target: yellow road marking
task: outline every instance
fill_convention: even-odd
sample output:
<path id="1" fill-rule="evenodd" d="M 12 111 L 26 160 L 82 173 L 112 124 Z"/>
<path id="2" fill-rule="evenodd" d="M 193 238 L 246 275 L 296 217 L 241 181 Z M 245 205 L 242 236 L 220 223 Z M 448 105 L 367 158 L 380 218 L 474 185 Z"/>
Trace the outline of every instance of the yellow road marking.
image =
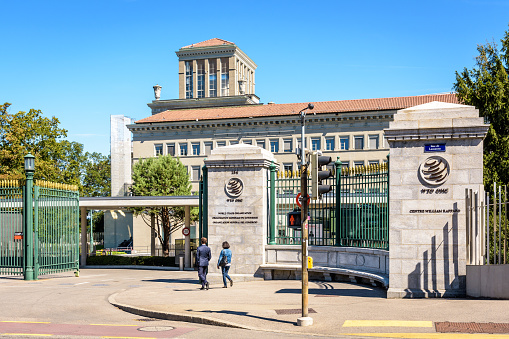
<path id="1" fill-rule="evenodd" d="M 343 327 L 433 327 L 433 321 L 410 321 L 388 320 L 346 320 L 343 325 Z"/>
<path id="2" fill-rule="evenodd" d="M 472 334 L 450 333 L 341 333 L 341 335 L 358 336 L 368 337 L 389 338 L 421 339 L 505 339 L 509 338 L 509 335 L 505 334 Z"/>
<path id="3" fill-rule="evenodd" d="M 5 323 L 37 323 L 44 324 L 48 324 L 51 322 L 42 322 L 26 321 L 0 321 L 0 322 Z"/>
<path id="4" fill-rule="evenodd" d="M 19 336 L 52 336 L 52 334 L 38 334 L 22 333 L 2 333 L 2 335 Z"/>
<path id="5" fill-rule="evenodd" d="M 140 325 L 131 325 L 115 324 L 89 324 L 92 326 L 118 326 L 123 327 L 121 326 L 131 327 L 129 326 L 136 327 L 140 327 Z"/>

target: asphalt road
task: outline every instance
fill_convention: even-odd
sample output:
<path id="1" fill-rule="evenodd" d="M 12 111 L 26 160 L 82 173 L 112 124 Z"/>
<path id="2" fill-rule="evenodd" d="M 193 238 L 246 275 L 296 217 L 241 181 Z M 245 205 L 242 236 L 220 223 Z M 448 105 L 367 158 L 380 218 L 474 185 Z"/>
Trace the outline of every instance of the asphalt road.
<path id="1" fill-rule="evenodd" d="M 0 337 L 5 338 L 170 338 L 265 338 L 303 338 L 307 336 L 236 329 L 146 318 L 127 313 L 112 306 L 108 301 L 108 296 L 114 293 L 143 286 L 148 280 L 168 278 L 172 273 L 167 271 L 127 270 L 102 270 L 86 269 L 81 271 L 80 277 L 76 277 L 70 272 L 41 277 L 39 281 L 24 281 L 20 278 L 0 277 Z"/>

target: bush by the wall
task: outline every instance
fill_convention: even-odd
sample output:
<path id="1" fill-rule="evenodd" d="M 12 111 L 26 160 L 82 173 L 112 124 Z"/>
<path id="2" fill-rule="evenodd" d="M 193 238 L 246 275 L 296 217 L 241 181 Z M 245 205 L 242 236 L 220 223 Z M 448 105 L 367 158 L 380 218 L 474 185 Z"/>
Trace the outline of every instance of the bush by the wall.
<path id="1" fill-rule="evenodd" d="M 138 256 L 134 257 L 128 256 L 124 256 L 109 255 L 105 256 L 91 256 L 87 258 L 87 265 L 130 265 L 153 266 L 163 266 L 176 267 L 175 262 L 175 257 L 142 256 Z"/>

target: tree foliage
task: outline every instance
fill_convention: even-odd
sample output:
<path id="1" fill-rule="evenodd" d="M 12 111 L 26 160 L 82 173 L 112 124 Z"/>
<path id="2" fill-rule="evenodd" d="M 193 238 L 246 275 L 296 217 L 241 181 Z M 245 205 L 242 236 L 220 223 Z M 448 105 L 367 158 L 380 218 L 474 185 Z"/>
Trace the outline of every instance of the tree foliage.
<path id="1" fill-rule="evenodd" d="M 21 111 L 13 114 L 9 112 L 10 103 L 0 104 L 0 178 L 21 179 L 25 177 L 24 170 L 24 156 L 30 153 L 35 156 L 35 169 L 34 178 L 38 180 L 44 180 L 61 183 L 77 185 L 82 196 L 108 196 L 110 191 L 110 171 L 109 158 L 97 153 L 84 152 L 83 144 L 66 140 L 67 131 L 59 126 L 59 120 L 55 117 L 50 118 L 44 117 L 41 111 L 32 109 L 28 112 Z"/>
<path id="2" fill-rule="evenodd" d="M 509 63 L 509 29 L 501 41 L 503 46 L 499 52 L 496 42 L 479 45 L 477 49 L 479 54 L 476 58 L 476 63 L 473 69 L 465 69 L 460 73 L 456 71 L 456 80 L 454 87 L 458 94 L 459 100 L 466 104 L 475 106 L 490 125 L 488 133 L 484 141 L 484 182 L 486 190 L 491 190 L 493 183 L 508 184 L 509 180 Z"/>
<path id="3" fill-rule="evenodd" d="M 141 196 L 185 196 L 191 194 L 191 184 L 187 170 L 177 157 L 161 156 L 141 160 L 133 166 L 132 177 L 133 182 L 131 190 L 134 195 Z M 151 226 L 150 217 L 155 216 L 155 228 L 156 234 L 162 246 L 164 256 L 169 256 L 169 244 L 170 234 L 181 228 L 184 224 L 185 212 L 183 207 L 162 207 L 158 208 L 132 208 L 135 215 L 143 217 L 147 225 Z M 196 219 L 197 211 L 192 208 L 191 219 Z"/>

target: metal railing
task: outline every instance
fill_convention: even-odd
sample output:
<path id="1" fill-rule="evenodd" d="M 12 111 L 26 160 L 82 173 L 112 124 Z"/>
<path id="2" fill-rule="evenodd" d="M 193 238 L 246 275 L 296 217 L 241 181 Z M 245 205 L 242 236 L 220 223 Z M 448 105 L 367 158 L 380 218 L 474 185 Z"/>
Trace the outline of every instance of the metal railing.
<path id="1" fill-rule="evenodd" d="M 507 189 L 506 185 L 502 186 L 494 183 L 493 188 L 493 192 L 480 192 L 470 189 L 466 189 L 465 195 L 466 211 L 466 231 L 467 253 L 467 263 L 471 265 L 496 264 L 506 264 L 509 260 L 508 248 L 509 232 L 509 227 L 507 210 L 508 208 Z"/>
<path id="2" fill-rule="evenodd" d="M 320 246 L 343 246 L 388 249 L 388 164 L 355 167 L 351 169 L 341 169 L 341 164 L 338 160 L 335 165 L 337 175 L 333 178 L 326 179 L 322 184 L 333 185 L 333 190 L 323 195 L 321 199 L 311 201 L 309 205 L 309 244 Z M 269 188 L 269 199 L 274 199 L 275 203 L 274 211 L 269 211 L 269 218 L 268 243 L 283 244 L 300 244 L 301 238 L 300 231 L 288 227 L 287 214 L 292 211 L 299 210 L 296 199 L 300 189 L 300 173 L 295 171 L 277 172 L 277 178 L 268 180 Z M 275 225 L 273 225 L 273 241 L 271 241 L 271 229 L 270 213 L 275 213 Z M 275 190 L 270 190 L 273 184 Z"/>

